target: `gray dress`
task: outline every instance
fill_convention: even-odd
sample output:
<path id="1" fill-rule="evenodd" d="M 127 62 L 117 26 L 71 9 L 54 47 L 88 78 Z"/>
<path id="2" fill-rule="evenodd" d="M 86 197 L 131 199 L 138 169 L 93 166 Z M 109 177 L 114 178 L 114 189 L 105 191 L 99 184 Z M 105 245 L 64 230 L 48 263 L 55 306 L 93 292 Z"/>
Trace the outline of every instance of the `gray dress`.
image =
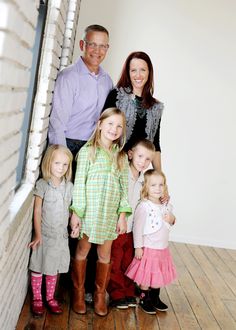
<path id="1" fill-rule="evenodd" d="M 32 251 L 30 262 L 29 269 L 33 271 L 48 275 L 55 275 L 58 273 L 66 273 L 69 268 L 70 257 L 68 241 L 68 234 L 67 230 L 69 214 L 69 207 L 71 203 L 73 184 L 70 182 L 66 182 L 63 180 L 59 187 L 55 187 L 51 181 L 47 182 L 43 179 L 37 181 L 34 193 L 35 195 L 40 197 L 43 199 L 42 208 L 41 231 L 42 229 L 42 244 Z"/>

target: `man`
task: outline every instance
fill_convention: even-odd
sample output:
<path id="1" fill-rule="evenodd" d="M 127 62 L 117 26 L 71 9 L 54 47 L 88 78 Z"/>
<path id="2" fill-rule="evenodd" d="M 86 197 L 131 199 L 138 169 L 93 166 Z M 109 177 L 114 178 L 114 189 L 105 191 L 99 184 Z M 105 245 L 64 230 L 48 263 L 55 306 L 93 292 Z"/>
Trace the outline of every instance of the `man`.
<path id="1" fill-rule="evenodd" d="M 60 72 L 57 78 L 55 86 L 52 108 L 49 124 L 49 128 L 48 135 L 50 144 L 61 144 L 67 146 L 75 156 L 84 143 L 89 139 L 96 125 L 107 96 L 113 85 L 111 78 L 100 66 L 106 55 L 109 45 L 109 33 L 105 28 L 99 25 L 89 25 L 84 32 L 84 37 L 79 44 L 83 55 L 78 59 L 76 63 L 66 68 Z"/>
<path id="2" fill-rule="evenodd" d="M 66 68 L 59 73 L 55 85 L 51 116 L 50 117 L 48 136 L 49 140 L 49 144 L 61 144 L 67 146 L 73 154 L 74 158 L 80 149 L 87 141 L 93 133 L 108 94 L 113 87 L 112 79 L 100 66 L 106 55 L 109 47 L 109 33 L 103 26 L 97 25 L 89 25 L 84 32 L 84 38 L 80 41 L 79 45 L 83 55 L 78 59 L 76 63 Z M 88 258 L 86 281 L 86 293 L 94 292 L 94 279 L 97 259 L 96 248 L 93 247 Z M 73 256 L 75 247 L 71 239 L 70 244 L 71 253 Z M 74 160 L 73 165 L 73 175 L 75 175 L 76 163 Z M 73 308 L 76 312 L 76 298 L 74 298 Z M 86 300 L 91 301 L 91 294 L 88 294 Z M 75 269 L 76 259 L 72 262 Z"/>

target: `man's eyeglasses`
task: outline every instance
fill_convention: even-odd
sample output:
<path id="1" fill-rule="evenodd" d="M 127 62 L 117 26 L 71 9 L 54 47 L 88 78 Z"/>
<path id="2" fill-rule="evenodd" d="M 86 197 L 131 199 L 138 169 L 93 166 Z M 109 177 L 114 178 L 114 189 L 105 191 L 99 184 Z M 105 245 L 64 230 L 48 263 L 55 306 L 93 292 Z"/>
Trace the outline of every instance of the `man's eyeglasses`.
<path id="1" fill-rule="evenodd" d="M 85 43 L 88 48 L 94 49 L 98 48 L 99 50 L 108 51 L 106 50 L 110 47 L 109 46 L 108 44 L 97 44 L 93 42 L 90 42 L 86 40 L 84 40 Z"/>

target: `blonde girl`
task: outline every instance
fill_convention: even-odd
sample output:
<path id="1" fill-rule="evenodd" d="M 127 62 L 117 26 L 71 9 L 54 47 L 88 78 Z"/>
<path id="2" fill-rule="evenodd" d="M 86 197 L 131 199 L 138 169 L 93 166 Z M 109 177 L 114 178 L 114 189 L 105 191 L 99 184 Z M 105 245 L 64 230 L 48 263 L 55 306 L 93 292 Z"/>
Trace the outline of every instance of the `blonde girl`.
<path id="1" fill-rule="evenodd" d="M 175 216 L 173 215 L 171 205 L 161 203 L 161 198 L 166 194 L 167 188 L 165 175 L 152 169 L 145 172 L 144 177 L 144 185 L 141 192 L 141 201 L 135 210 L 133 234 L 134 238 L 135 256 L 132 262 L 126 271 L 126 275 L 139 285 L 141 290 L 140 300 L 139 304 L 143 311 L 149 314 L 155 314 L 156 310 L 161 311 L 166 311 L 169 307 L 160 300 L 160 288 L 172 282 L 176 276 L 176 272 L 169 250 L 168 245 L 169 231 L 171 226 L 175 221 Z"/>
<path id="2" fill-rule="evenodd" d="M 44 308 L 41 291 L 42 281 L 43 274 L 45 275 L 46 287 L 46 301 L 48 309 L 53 313 L 58 314 L 62 313 L 62 310 L 54 296 L 58 273 L 65 273 L 68 271 L 70 259 L 67 230 L 69 214 L 69 207 L 71 202 L 73 185 L 70 181 L 72 171 L 71 166 L 73 157 L 69 149 L 60 145 L 51 145 L 47 149 L 43 159 L 41 168 L 42 172 L 42 178 L 37 181 L 34 193 L 35 197 L 34 208 L 34 234 L 33 239 L 29 246 L 32 250 L 29 268 L 31 271 L 31 284 L 33 297 L 31 305 L 34 316 L 42 316 L 44 312 Z"/>
<path id="3" fill-rule="evenodd" d="M 76 237 L 80 233 L 75 257 L 72 268 L 73 294 L 72 309 L 79 314 L 86 314 L 86 307 L 84 297 L 84 285 L 86 269 L 86 258 L 93 242 L 97 245 L 97 249 L 98 259 L 96 269 L 95 289 L 94 298 L 94 309 L 97 315 L 103 316 L 107 314 L 107 307 L 105 299 L 105 294 L 110 275 L 110 258 L 112 241 L 120 234 L 125 233 L 127 228 L 126 220 L 126 216 L 131 213 L 131 208 L 128 203 L 128 163 L 126 154 L 122 151 L 125 141 L 125 128 L 126 126 L 124 113 L 116 108 L 109 108 L 103 112 L 98 122 L 95 132 L 89 141 L 80 150 L 78 157 L 74 188 L 72 208 L 73 212 L 71 220 L 72 237 Z"/>

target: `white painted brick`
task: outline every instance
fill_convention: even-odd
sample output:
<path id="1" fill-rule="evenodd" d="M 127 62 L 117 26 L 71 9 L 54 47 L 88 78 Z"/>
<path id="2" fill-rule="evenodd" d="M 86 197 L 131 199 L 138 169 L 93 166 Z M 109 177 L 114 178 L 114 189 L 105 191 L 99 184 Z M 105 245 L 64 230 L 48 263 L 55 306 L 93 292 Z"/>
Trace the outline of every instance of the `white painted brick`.
<path id="1" fill-rule="evenodd" d="M 56 38 L 61 46 L 63 42 L 64 31 L 57 25 L 48 23 L 50 24 L 47 25 L 48 32 L 48 36 L 54 38 Z"/>
<path id="2" fill-rule="evenodd" d="M 34 121 L 31 128 L 34 131 L 40 131 L 44 130 L 48 128 L 49 121 L 49 117 L 42 119 L 37 119 L 37 121 Z"/>
<path id="3" fill-rule="evenodd" d="M 75 22 L 71 21 L 68 20 L 66 24 L 66 28 L 71 29 L 71 30 L 74 29 L 74 23 Z"/>
<path id="4" fill-rule="evenodd" d="M 63 22 L 64 25 L 65 23 L 65 15 L 63 15 L 61 11 L 58 9 L 54 7 L 53 7 L 50 9 L 49 22 L 53 24 L 57 23 L 60 24 Z"/>
<path id="5" fill-rule="evenodd" d="M 44 54 L 43 64 L 44 66 L 48 66 L 52 64 L 53 62 L 53 66 L 57 68 L 59 67 L 60 63 L 60 61 L 58 57 L 53 53 L 48 51 L 47 50 Z"/>
<path id="6" fill-rule="evenodd" d="M 11 221 L 13 228 L 15 225 L 17 229 L 17 225 L 16 222 L 22 221 L 22 213 L 27 214 L 25 213 L 33 211 L 26 206 L 31 204 L 32 190 L 33 186 L 30 184 L 24 184 L 20 186 L 20 187 L 17 191 L 14 197 L 14 200 L 10 207 Z M 14 236 L 15 234 L 15 229 L 14 227 L 13 234 Z"/>
<path id="7" fill-rule="evenodd" d="M 0 52 L 1 56 L 13 61 L 16 63 L 18 63 L 26 68 L 31 64 L 32 60 L 32 51 L 26 48 L 17 40 L 11 35 L 0 31 Z M 16 51 L 17 48 L 17 53 Z"/>
<path id="8" fill-rule="evenodd" d="M 0 193 L 1 199 L 0 203 L 1 207 L 3 204 L 5 207 L 7 203 L 8 205 L 8 209 L 10 205 L 10 203 L 9 203 L 12 199 L 13 194 L 9 192 L 11 192 L 13 190 L 15 182 L 16 175 L 12 175 L 10 176 L 4 180 L 0 187 Z M 0 214 L 1 216 L 1 212 Z"/>
<path id="9" fill-rule="evenodd" d="M 11 111 L 20 110 L 24 107 L 27 97 L 27 92 L 25 91 L 4 90 L 6 91 L 1 90 L 0 93 L 0 114 L 3 113 L 9 112 Z"/>
<path id="10" fill-rule="evenodd" d="M 22 28 L 22 33 L 21 37 L 22 37 L 21 39 L 26 43 L 29 48 L 32 48 L 34 44 L 35 36 L 35 30 L 32 29 L 30 25 L 26 22 L 24 22 Z"/>
<path id="11" fill-rule="evenodd" d="M 12 194 L 10 194 L 4 201 L 0 207 L 0 224 L 2 225 L 4 221 L 9 225 L 9 207 L 11 204 L 13 200 L 14 195 Z M 0 232 L 3 233 L 1 226 L 0 227 Z M 0 251 L 0 260 L 2 256 Z M 0 249 L 1 251 L 1 247 Z"/>
<path id="12" fill-rule="evenodd" d="M 39 1 L 20 0 L 19 0 L 13 0 L 17 3 L 20 10 L 20 12 L 25 18 L 25 19 L 31 23 L 33 27 L 36 27 L 38 14 L 37 7 L 38 7 L 38 3 Z"/>
<path id="13" fill-rule="evenodd" d="M 78 2 L 81 2 L 79 0 L 77 1 L 70 1 L 69 4 L 68 10 L 71 11 L 75 12 L 76 11 L 76 7 L 78 4 Z"/>
<path id="14" fill-rule="evenodd" d="M 4 161 L 5 162 L 0 163 L 0 171 L 1 175 L 0 180 L 0 184 L 5 181 L 3 180 L 11 175 L 14 175 L 15 169 L 18 162 L 18 153 L 15 154 L 11 155 L 9 158 Z"/>
<path id="15" fill-rule="evenodd" d="M 69 39 L 73 38 L 74 32 L 73 30 L 69 29 L 68 28 L 65 32 L 65 38 L 71 38 Z"/>
<path id="16" fill-rule="evenodd" d="M 47 118 L 49 115 L 51 110 L 51 106 L 49 105 L 46 106 L 41 104 L 35 104 L 34 111 L 34 120 L 32 121 L 37 121 L 39 119 Z"/>
<path id="17" fill-rule="evenodd" d="M 50 77 L 50 79 L 56 80 L 58 73 L 58 68 L 54 67 L 51 62 L 51 64 L 44 66 L 42 71 L 41 72 L 40 77 L 44 78 L 49 77 Z"/>
<path id="18" fill-rule="evenodd" d="M 38 91 L 38 93 L 36 95 L 35 102 L 38 103 L 45 105 L 51 104 L 52 100 L 52 93 L 50 92 L 42 92 Z"/>
<path id="19" fill-rule="evenodd" d="M 33 28 L 28 22 L 24 21 L 23 17 L 22 16 L 17 10 L 17 9 L 12 3 L 0 2 L 0 28 L 14 33 L 15 34 L 24 42 L 29 46 L 27 47 L 32 47 L 33 45 L 35 33 Z"/>
<path id="20" fill-rule="evenodd" d="M 59 16 L 57 22 L 54 23 L 59 27 L 59 29 L 63 32 L 64 31 L 66 22 L 64 21 L 63 20 L 61 16 Z"/>
<path id="21" fill-rule="evenodd" d="M 67 20 L 69 21 L 73 21 L 74 20 L 75 12 L 73 11 L 69 11 L 68 13 Z"/>
<path id="22" fill-rule="evenodd" d="M 53 7 L 57 7 L 55 8 L 61 9 L 63 6 L 65 11 L 68 7 L 69 0 L 63 0 L 65 1 L 61 0 L 51 0 L 51 6 Z"/>
<path id="23" fill-rule="evenodd" d="M 40 159 L 31 159 L 33 158 L 27 160 L 27 165 L 26 165 L 28 170 L 30 169 L 32 171 L 36 171 L 36 170 L 40 165 L 41 162 Z"/>
<path id="24" fill-rule="evenodd" d="M 17 134 L 12 135 L 1 141 L 0 142 L 0 162 L 2 162 L 6 157 L 7 159 L 8 155 L 14 153 L 17 149 L 18 151 L 21 141 L 21 134 L 17 133 Z"/>
<path id="25" fill-rule="evenodd" d="M 39 176 L 39 169 L 38 169 L 35 171 L 28 170 L 27 167 L 25 173 L 27 183 L 29 183 L 34 184 L 38 178 Z"/>
<path id="26" fill-rule="evenodd" d="M 30 71 L 21 69 L 15 65 L 4 60 L 0 60 L 0 87 L 1 85 L 5 86 L 23 88 L 27 88 L 29 84 L 30 75 Z"/>
<path id="27" fill-rule="evenodd" d="M 72 54 L 71 53 L 70 49 L 66 48 L 64 48 L 62 54 L 63 57 L 68 57 Z"/>
<path id="28" fill-rule="evenodd" d="M 47 37 L 45 41 L 44 47 L 44 51 L 49 51 L 47 50 L 52 51 L 60 57 L 61 52 L 62 48 L 61 50 L 61 45 L 59 44 L 57 39 L 53 38 Z"/>
<path id="29" fill-rule="evenodd" d="M 24 203 L 22 216 L 12 229 L 13 237 L 10 234 L 9 240 L 9 244 L 6 249 L 0 262 L 1 276 L 1 280 L 0 295 L 6 298 L 4 300 L 5 303 L 1 311 L 1 321 L 6 327 L 6 324 L 10 324 L 10 319 L 14 320 L 13 326 L 11 329 L 13 329 L 16 323 L 27 291 L 28 283 L 28 272 L 27 268 L 29 256 L 29 251 L 26 247 L 28 242 L 30 241 L 32 224 L 32 211 L 28 211 L 30 206 L 32 206 L 32 194 L 28 197 L 28 202 Z M 10 281 L 9 283 L 9 274 L 11 274 Z M 5 327 L 0 329 L 9 329 Z"/>
<path id="30" fill-rule="evenodd" d="M 2 218 L 0 224 L 0 229 L 1 235 L 5 234 L 7 230 L 9 227 L 9 216 L 7 216 L 7 213 L 9 213 L 9 210 L 6 214 L 5 218 Z M 6 239 L 7 241 L 8 237 L 7 235 L 1 237 L 1 241 L 2 241 L 4 245 L 3 248 L 5 248 L 6 244 Z M 1 271 L 1 276 L 3 272 L 4 271 L 2 267 L 0 267 Z M 3 289 L 2 288 L 2 284 L 1 282 L 1 287 L 0 291 L 2 294 Z M 1 257 L 1 263 L 3 266 L 3 262 Z M 4 254 L 4 250 L 3 250 L 1 254 L 5 255 Z"/>
<path id="31" fill-rule="evenodd" d="M 61 65 L 60 70 L 61 70 L 66 67 L 67 67 L 69 63 L 70 63 L 68 58 L 64 58 L 64 56 L 61 60 Z"/>
<path id="32" fill-rule="evenodd" d="M 64 41 L 63 48 L 68 48 L 73 49 L 73 44 L 72 46 L 71 39 L 69 38 L 64 38 Z"/>
<path id="33" fill-rule="evenodd" d="M 33 144 L 34 146 L 34 144 L 39 145 L 46 140 L 47 136 L 47 131 L 44 131 L 39 133 L 37 132 L 32 132 L 32 135 L 31 133 L 29 140 L 30 138 L 29 144 Z M 29 167 L 28 169 L 30 169 Z"/>
<path id="34" fill-rule="evenodd" d="M 71 55 L 74 45 L 75 29 L 72 23 L 65 15 L 68 10 L 69 3 L 76 12 L 70 14 L 70 18 L 74 17 L 74 25 L 77 24 L 79 1 L 57 0 L 50 0 L 48 4 L 48 14 L 52 16 L 47 21 L 44 34 L 46 38 L 43 42 L 43 50 L 41 55 L 40 70 L 43 69 L 38 78 L 38 88 L 34 104 L 34 111 L 29 140 L 30 147 L 28 151 L 25 175 L 25 180 L 33 185 L 38 177 L 41 155 L 46 145 L 48 118 L 50 112 L 52 99 L 52 92 L 60 63 L 59 59 L 62 54 L 62 43 L 65 50 L 63 54 L 71 61 Z M 0 295 L 6 306 L 0 316 L 0 329 L 14 330 L 27 289 L 28 275 L 27 268 L 29 251 L 25 247 L 29 241 L 31 235 L 32 217 L 32 196 L 22 205 L 17 202 L 18 209 L 14 203 L 18 197 L 18 192 L 11 203 L 11 208 L 10 227 L 0 238 L 0 257 L 0 273 L 5 271 L 4 294 L 0 285 Z M 14 44 L 7 34 L 3 42 L 8 44 L 8 49 L 3 49 L 4 57 L 10 59 L 18 65 L 5 61 L 9 68 L 7 72 L 12 78 L 5 78 L 6 73 L 0 65 L 0 114 L 5 114 L 18 113 L 24 106 L 26 98 L 26 91 L 29 81 L 27 75 L 19 74 L 20 66 L 31 65 L 23 54 L 33 45 L 35 34 L 33 27 L 36 23 L 38 1 L 24 0 L 13 0 L 7 3 L 7 13 L 5 21 L 0 21 L 0 29 L 5 24 L 2 30 L 8 30 L 22 48 L 20 59 L 16 58 L 14 54 L 9 54 Z M 4 144 L 7 148 L 15 153 L 16 158 L 13 162 L 10 156 L 7 167 L 14 170 L 18 160 L 18 154 L 12 146 L 14 139 L 19 142 L 20 133 L 15 137 L 10 130 Z M 9 220 L 9 211 L 0 208 L 0 212 L 5 213 Z M 9 193 L 6 197 L 8 205 L 13 196 Z M 65 29 L 73 30 L 66 39 Z M 49 9 L 57 5 L 58 11 Z M 9 182 L 6 190 L 11 188 Z M 15 176 L 13 176 L 12 185 L 15 181 Z M 0 138 L 0 153 L 2 147 Z M 3 171 L 0 164 L 0 174 Z M 15 92 L 21 90 L 21 94 Z M 5 101 L 1 100 L 2 95 Z M 49 51 L 54 55 L 49 55 Z M 2 285 L 2 275 L 0 281 Z M 10 88 L 14 88 L 11 92 Z M 11 99 L 8 103 L 7 99 Z"/>
<path id="35" fill-rule="evenodd" d="M 0 127 L 0 137 L 2 137 L 6 136 L 10 134 L 14 134 L 21 129 L 24 114 L 21 110 L 21 112 L 13 113 L 6 115 L 1 116 Z"/>
<path id="36" fill-rule="evenodd" d="M 51 23 L 59 22 L 57 23 L 61 24 L 61 20 L 65 25 L 66 20 L 67 12 L 63 6 L 62 6 L 60 10 L 58 8 L 54 7 L 53 6 L 50 10 L 50 23 L 53 22 Z"/>
<path id="37" fill-rule="evenodd" d="M 42 154 L 45 149 L 46 145 L 46 140 L 40 145 L 33 145 L 29 146 L 28 151 L 28 157 L 31 158 L 40 158 Z"/>
<path id="38" fill-rule="evenodd" d="M 51 93 L 50 92 L 52 93 L 54 89 L 55 81 L 56 80 L 47 79 L 45 78 L 41 80 L 39 85 L 38 88 L 38 92 L 44 94 L 49 93 L 47 92 Z"/>

